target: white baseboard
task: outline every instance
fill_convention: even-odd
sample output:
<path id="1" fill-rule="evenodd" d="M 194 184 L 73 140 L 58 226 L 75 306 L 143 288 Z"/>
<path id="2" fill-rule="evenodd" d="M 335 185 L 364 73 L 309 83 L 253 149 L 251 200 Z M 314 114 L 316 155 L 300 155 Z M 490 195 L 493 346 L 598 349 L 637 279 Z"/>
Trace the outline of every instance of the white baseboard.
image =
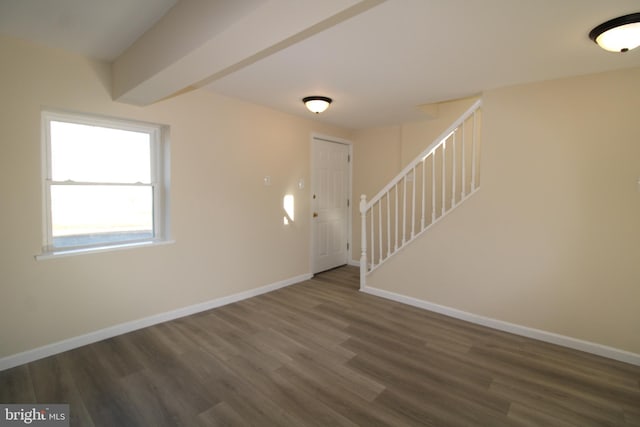
<path id="1" fill-rule="evenodd" d="M 638 354 L 615 348 L 566 336 L 482 316 L 456 309 L 388 291 L 365 286 L 360 291 L 373 295 L 420 308 L 495 329 L 546 342 L 586 352 L 634 365 L 640 366 L 640 354 Z"/>
<path id="2" fill-rule="evenodd" d="M 187 316 L 236 302 L 269 292 L 307 280 L 311 278 L 312 274 L 308 273 L 239 293 L 155 315 L 105 328 L 79 336 L 60 341 L 20 353 L 0 358 L 0 371 L 8 369 L 69 350 L 116 336 L 164 322 Z"/>
<path id="3" fill-rule="evenodd" d="M 358 267 L 360 267 L 360 262 L 358 261 L 353 260 L 349 260 L 348 263 L 348 265 Z"/>

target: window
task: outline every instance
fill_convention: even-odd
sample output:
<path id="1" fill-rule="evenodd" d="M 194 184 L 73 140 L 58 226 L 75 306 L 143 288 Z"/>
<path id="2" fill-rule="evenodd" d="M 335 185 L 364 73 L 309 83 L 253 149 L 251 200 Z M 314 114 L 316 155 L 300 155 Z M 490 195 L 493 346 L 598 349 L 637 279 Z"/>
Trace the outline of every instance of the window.
<path id="1" fill-rule="evenodd" d="M 81 252 L 117 246 L 159 242 L 167 239 L 167 207 L 165 158 L 162 126 L 70 114 L 43 112 L 44 170 L 44 252 L 49 254 Z"/>

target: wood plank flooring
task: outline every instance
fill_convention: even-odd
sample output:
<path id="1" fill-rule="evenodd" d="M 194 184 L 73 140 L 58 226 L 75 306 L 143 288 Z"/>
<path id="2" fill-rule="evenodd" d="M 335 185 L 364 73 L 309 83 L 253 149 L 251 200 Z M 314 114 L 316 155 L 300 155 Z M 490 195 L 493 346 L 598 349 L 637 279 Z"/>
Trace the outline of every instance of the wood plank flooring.
<path id="1" fill-rule="evenodd" d="M 482 327 L 357 292 L 359 269 L 344 267 L 318 275 L 306 282 L 206 312 L 136 331 L 1 372 L 0 377 L 0 403 L 70 403 L 72 426 L 544 426 L 640 426 L 640 368 Z"/>

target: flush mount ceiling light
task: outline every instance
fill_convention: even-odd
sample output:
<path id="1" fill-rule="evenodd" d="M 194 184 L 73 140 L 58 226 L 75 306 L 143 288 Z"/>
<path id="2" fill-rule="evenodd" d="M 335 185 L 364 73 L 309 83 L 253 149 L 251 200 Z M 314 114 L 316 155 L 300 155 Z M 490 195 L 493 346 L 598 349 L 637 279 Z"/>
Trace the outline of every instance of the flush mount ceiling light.
<path id="1" fill-rule="evenodd" d="M 329 106 L 332 101 L 332 99 L 328 97 L 320 96 L 310 96 L 302 99 L 307 109 L 312 112 L 318 114 L 326 110 Z"/>
<path id="2" fill-rule="evenodd" d="M 640 13 L 634 13 L 610 20 L 601 24 L 596 27 L 589 33 L 589 37 L 601 47 L 607 51 L 616 52 L 626 52 L 640 46 Z"/>

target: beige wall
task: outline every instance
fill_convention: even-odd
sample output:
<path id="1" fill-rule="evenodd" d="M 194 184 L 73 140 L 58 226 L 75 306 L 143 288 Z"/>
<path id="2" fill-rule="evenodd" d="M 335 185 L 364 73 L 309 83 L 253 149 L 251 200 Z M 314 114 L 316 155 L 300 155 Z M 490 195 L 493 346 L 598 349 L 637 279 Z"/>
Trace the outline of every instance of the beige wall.
<path id="1" fill-rule="evenodd" d="M 459 118 L 479 98 L 475 97 L 434 104 L 432 104 L 430 110 L 433 116 L 426 120 L 405 123 L 401 125 L 401 163 L 403 167 L 413 161 L 427 146 L 433 142 Z"/>
<path id="2" fill-rule="evenodd" d="M 483 137 L 480 191 L 406 250 L 369 276 L 368 285 L 484 316 L 592 342 L 640 354 L 640 193 L 637 182 L 640 175 L 640 68 L 506 88 L 486 92 L 483 98 Z M 358 140 L 358 150 L 366 149 L 366 141 Z M 392 141 L 389 156 L 394 155 L 396 148 Z"/>
<path id="3" fill-rule="evenodd" d="M 0 51 L 2 55 L 0 121 L 0 303 L 0 358 L 92 331 L 236 293 L 309 273 L 310 212 L 308 206 L 310 184 L 300 191 L 295 187 L 299 177 L 310 183 L 310 139 L 312 132 L 347 138 L 347 132 L 200 90 L 142 108 L 111 102 L 109 66 L 70 54 L 0 37 Z M 42 238 L 40 109 L 52 108 L 167 124 L 171 129 L 171 227 L 176 244 L 39 261 L 33 259 L 40 251 Z M 282 197 L 289 192 L 295 195 L 297 223 L 283 226 Z M 270 174 L 273 185 L 264 187 L 262 177 Z"/>
<path id="4" fill-rule="evenodd" d="M 354 143 L 353 195 L 373 195 L 420 150 L 421 138 L 439 134 L 449 124 L 420 122 L 359 131 L 351 136 L 345 131 L 202 91 L 193 92 L 143 108 L 111 102 L 109 67 L 74 55 L 0 37 L 1 67 L 0 143 L 0 357 L 133 320 L 225 296 L 309 272 L 309 188 L 296 190 L 298 177 L 309 183 L 310 132 L 352 139 Z M 640 196 L 636 182 L 640 174 L 640 148 L 637 115 L 640 110 L 640 69 L 629 70 L 490 91 L 484 96 L 482 190 L 405 251 L 369 277 L 370 285 L 482 315 L 640 353 L 640 219 Z M 33 260 L 41 246 L 40 109 L 53 108 L 168 124 L 171 128 L 172 230 L 176 243 L 172 245 L 40 261 Z M 296 223 L 289 227 L 282 226 L 281 198 L 289 192 L 296 196 Z M 354 202 L 354 260 L 359 258 L 359 217 Z M 273 186 L 263 187 L 262 176 L 271 174 Z"/>

